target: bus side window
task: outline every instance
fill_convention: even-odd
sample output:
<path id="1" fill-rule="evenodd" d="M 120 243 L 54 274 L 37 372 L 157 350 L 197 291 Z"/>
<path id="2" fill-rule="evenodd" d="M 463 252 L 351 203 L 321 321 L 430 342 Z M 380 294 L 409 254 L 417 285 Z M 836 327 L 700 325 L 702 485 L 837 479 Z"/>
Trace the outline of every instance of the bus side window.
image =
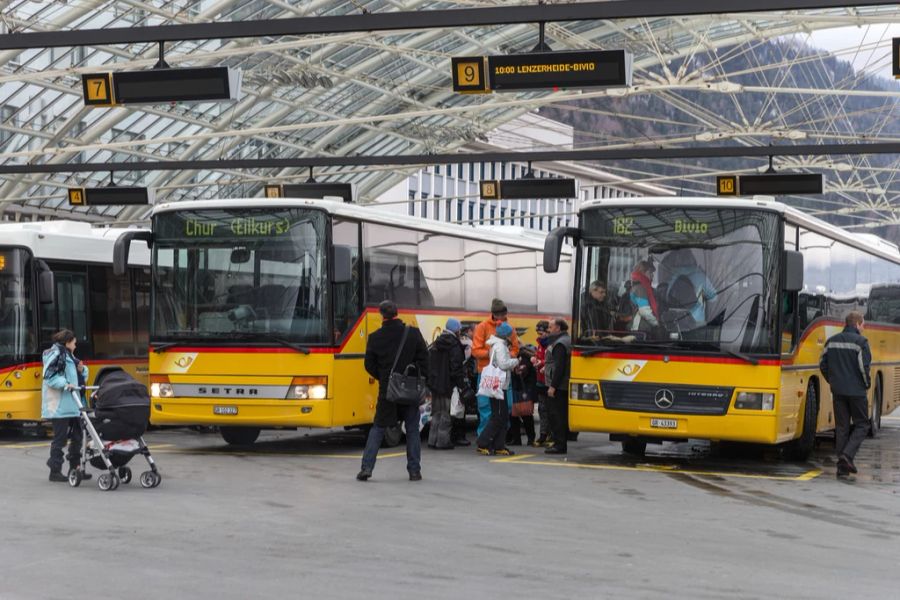
<path id="1" fill-rule="evenodd" d="M 793 350 L 796 335 L 798 319 L 797 318 L 797 296 L 796 292 L 782 292 L 782 320 L 781 353 L 788 353 Z"/>
<path id="2" fill-rule="evenodd" d="M 362 266 L 360 260 L 359 242 L 360 238 L 360 227 L 358 222 L 343 221 L 335 218 L 333 223 L 332 236 L 332 244 L 350 248 L 352 267 L 352 278 L 350 282 L 333 285 L 333 312 L 334 318 L 333 329 L 335 343 L 339 343 L 349 333 L 362 311 L 360 270 Z"/>

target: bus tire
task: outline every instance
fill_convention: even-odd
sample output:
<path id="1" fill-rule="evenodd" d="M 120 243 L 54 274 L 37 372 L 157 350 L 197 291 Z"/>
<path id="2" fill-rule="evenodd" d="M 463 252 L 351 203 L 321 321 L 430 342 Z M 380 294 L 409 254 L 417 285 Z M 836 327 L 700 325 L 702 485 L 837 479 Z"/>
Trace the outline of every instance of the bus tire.
<path id="1" fill-rule="evenodd" d="M 260 434 L 261 428 L 245 427 L 220 427 L 220 434 L 228 445 L 242 446 L 251 445 L 256 441 Z"/>
<path id="2" fill-rule="evenodd" d="M 870 419 L 870 425 L 868 433 L 868 438 L 876 438 L 881 429 L 881 425 L 883 393 L 883 384 L 880 376 L 876 376 L 875 387 L 873 395 L 873 404 Z"/>
<path id="3" fill-rule="evenodd" d="M 641 458 L 645 457 L 647 442 L 633 438 L 621 441 L 623 453 L 636 457 Z"/>
<path id="4" fill-rule="evenodd" d="M 817 389 L 814 381 L 810 381 L 807 388 L 806 398 L 804 406 L 802 429 L 800 437 L 788 443 L 787 450 L 788 459 L 794 461 L 806 461 L 814 450 L 817 430 L 818 404 L 818 398 Z"/>

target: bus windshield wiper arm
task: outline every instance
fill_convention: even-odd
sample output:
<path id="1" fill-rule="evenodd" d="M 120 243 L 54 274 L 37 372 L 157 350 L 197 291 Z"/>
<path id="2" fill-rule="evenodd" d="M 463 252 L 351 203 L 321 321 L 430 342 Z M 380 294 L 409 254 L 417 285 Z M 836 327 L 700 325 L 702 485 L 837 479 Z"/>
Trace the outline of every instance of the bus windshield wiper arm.
<path id="1" fill-rule="evenodd" d="M 154 352 L 158 353 L 167 348 L 174 346 L 180 345 L 182 342 L 150 342 L 150 345 Z"/>
<path id="2" fill-rule="evenodd" d="M 264 332 L 249 332 L 243 335 L 247 338 L 255 338 L 273 341 L 303 354 L 309 354 L 310 350 L 305 347 L 273 334 Z"/>
<path id="3" fill-rule="evenodd" d="M 720 350 L 725 353 L 749 363 L 753 365 L 759 365 L 759 360 L 737 351 L 721 348 Z"/>

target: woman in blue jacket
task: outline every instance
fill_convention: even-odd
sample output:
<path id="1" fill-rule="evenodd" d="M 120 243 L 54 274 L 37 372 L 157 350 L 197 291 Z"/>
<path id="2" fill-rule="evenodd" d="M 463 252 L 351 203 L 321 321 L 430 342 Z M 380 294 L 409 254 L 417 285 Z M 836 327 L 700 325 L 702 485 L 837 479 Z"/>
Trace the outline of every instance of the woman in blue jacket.
<path id="1" fill-rule="evenodd" d="M 88 371 L 86 366 L 73 355 L 78 340 L 72 331 L 63 329 L 52 337 L 54 346 L 43 352 L 42 418 L 50 420 L 53 427 L 53 439 L 47 464 L 50 469 L 49 481 L 65 482 L 68 478 L 61 472 L 64 461 L 63 449 L 67 440 L 71 440 L 66 458 L 69 462 L 71 469 L 77 467 L 81 460 L 82 430 L 78 419 L 79 413 L 79 406 L 72 393 L 79 388 L 79 374 L 82 382 L 87 379 Z M 84 473 L 81 479 L 90 479 L 90 474 Z"/>

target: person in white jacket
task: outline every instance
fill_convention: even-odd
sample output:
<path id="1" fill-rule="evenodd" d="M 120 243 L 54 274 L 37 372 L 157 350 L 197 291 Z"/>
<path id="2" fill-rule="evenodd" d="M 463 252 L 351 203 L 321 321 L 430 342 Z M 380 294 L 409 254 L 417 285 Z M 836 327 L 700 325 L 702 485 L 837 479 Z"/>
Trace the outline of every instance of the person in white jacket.
<path id="1" fill-rule="evenodd" d="M 486 343 L 490 348 L 489 364 L 505 372 L 506 378 L 500 398 L 490 398 L 491 404 L 491 418 L 477 440 L 477 450 L 479 454 L 509 456 L 515 453 L 504 446 L 509 425 L 509 415 L 506 394 L 514 370 L 518 363 L 518 359 L 510 356 L 509 342 L 514 330 L 509 324 L 505 322 L 497 327 L 495 334 L 490 337 Z"/>

